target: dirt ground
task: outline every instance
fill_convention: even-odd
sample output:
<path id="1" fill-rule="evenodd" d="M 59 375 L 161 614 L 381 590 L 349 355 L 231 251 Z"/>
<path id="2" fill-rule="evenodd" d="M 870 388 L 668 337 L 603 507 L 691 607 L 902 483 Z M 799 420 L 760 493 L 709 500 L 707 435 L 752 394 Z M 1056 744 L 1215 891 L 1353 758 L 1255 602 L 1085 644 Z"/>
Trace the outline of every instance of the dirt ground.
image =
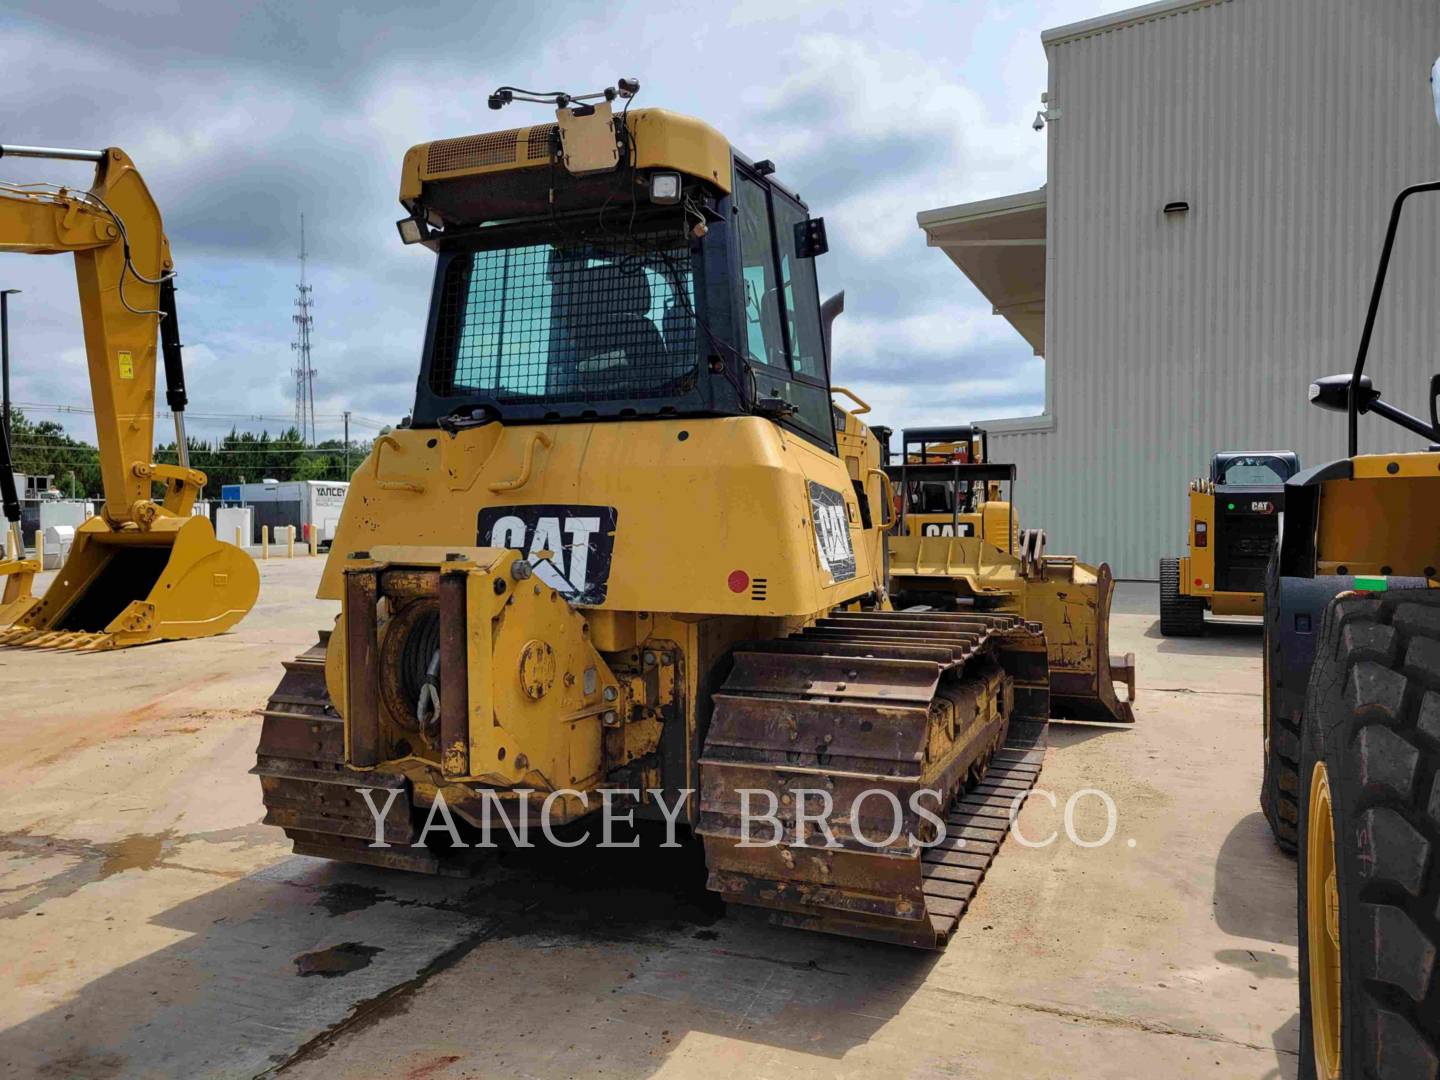
<path id="1" fill-rule="evenodd" d="M 708 897 L 695 851 L 511 852 L 470 880 L 431 879 L 292 856 L 280 833 L 262 826 L 258 781 L 250 775 L 261 703 L 277 681 L 280 662 L 305 648 L 336 607 L 313 599 L 320 560 L 265 562 L 260 604 L 238 630 L 212 641 L 166 644 L 96 656 L 0 651 L 0 1048 L 2 1075 L 25 1077 L 614 1077 L 1293 1077 L 1296 1057 L 1294 865 L 1274 848 L 1256 805 L 1260 765 L 1259 628 L 1229 625 L 1190 642 L 1159 638 L 1152 585 L 1122 585 L 1113 622 L 1113 650 L 1137 652 L 1140 687 L 1134 729 L 1054 724 L 1041 785 L 1057 803 L 1031 799 L 1020 825 L 1043 848 L 1007 843 L 946 952 L 932 955 L 771 927 L 757 911 L 726 909 Z M 1101 789 L 1115 801 L 1117 830 L 1104 846 L 1080 847 L 1063 834 L 1064 805 L 1083 789 Z M 1079 796 L 1074 833 L 1091 843 L 1106 831 L 1100 797 Z"/>

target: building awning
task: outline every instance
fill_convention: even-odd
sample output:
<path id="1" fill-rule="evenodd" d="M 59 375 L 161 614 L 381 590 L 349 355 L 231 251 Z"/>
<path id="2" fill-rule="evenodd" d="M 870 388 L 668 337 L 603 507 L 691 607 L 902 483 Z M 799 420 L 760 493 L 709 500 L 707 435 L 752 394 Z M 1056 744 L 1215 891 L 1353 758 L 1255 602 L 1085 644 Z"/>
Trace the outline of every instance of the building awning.
<path id="1" fill-rule="evenodd" d="M 994 313 L 1007 319 L 1039 356 L 1044 354 L 1046 192 L 1043 188 L 998 198 L 919 212 L 916 219 L 926 234 L 928 245 L 941 248 L 993 306 Z"/>

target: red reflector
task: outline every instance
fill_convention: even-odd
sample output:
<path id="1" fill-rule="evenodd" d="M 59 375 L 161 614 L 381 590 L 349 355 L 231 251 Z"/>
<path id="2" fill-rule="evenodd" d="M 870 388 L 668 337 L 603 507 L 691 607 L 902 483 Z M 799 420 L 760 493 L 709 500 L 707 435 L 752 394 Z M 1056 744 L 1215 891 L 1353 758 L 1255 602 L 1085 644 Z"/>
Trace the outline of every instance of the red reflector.
<path id="1" fill-rule="evenodd" d="M 733 592 L 738 593 L 744 592 L 750 586 L 750 577 L 747 572 L 738 569 L 731 572 L 728 577 L 727 581 L 729 589 Z"/>
<path id="2" fill-rule="evenodd" d="M 1197 586 L 1203 586 L 1204 584 L 1203 579 L 1197 577 L 1193 583 Z"/>

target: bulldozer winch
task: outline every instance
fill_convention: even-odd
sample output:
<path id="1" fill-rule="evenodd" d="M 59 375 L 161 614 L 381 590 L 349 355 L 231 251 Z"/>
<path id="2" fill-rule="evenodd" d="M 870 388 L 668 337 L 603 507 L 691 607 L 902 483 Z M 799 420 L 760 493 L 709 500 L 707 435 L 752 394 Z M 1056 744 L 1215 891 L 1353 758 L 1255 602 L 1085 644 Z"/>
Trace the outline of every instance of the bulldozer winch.
<path id="1" fill-rule="evenodd" d="M 217 540 L 208 518 L 191 514 L 206 477 L 189 466 L 183 418 L 186 401 L 171 255 L 158 210 L 136 167 L 121 149 L 75 150 L 4 145 L 0 156 L 84 161 L 96 164 L 95 182 L 88 191 L 33 185 L 0 184 L 0 251 L 74 255 L 104 490 L 102 511 L 78 527 L 68 556 L 43 596 L 33 596 L 33 577 L 42 569 L 36 560 L 24 558 L 8 434 L 0 448 L 0 495 L 13 528 L 0 567 L 0 645 L 96 651 L 168 639 L 205 637 L 230 629 L 251 609 L 258 594 L 259 576 L 253 560 L 240 549 Z M 178 464 L 162 464 L 152 460 L 158 339 L 164 358 L 168 404 L 176 420 Z"/>
<path id="2" fill-rule="evenodd" d="M 831 402 L 829 325 L 840 303 L 820 304 L 813 260 L 824 251 L 824 226 L 763 162 L 751 162 L 704 122 L 659 109 L 629 109 L 634 83 L 582 98 L 497 91 L 491 105 L 540 97 L 557 105 L 556 122 L 421 144 L 404 156 L 399 236 L 436 253 L 436 271 L 415 407 L 407 422 L 378 440 L 355 476 L 318 593 L 343 605 L 339 622 L 287 668 L 266 709 L 256 763 L 269 823 L 285 829 L 298 853 L 431 872 L 464 872 L 466 852 L 435 843 L 432 825 L 442 803 L 465 835 L 521 828 L 540 813 L 556 826 L 579 821 L 603 799 L 657 821 L 671 808 L 704 845 L 711 889 L 796 926 L 932 948 L 947 940 L 1005 835 L 1014 804 L 1035 782 L 1052 701 L 1045 628 L 1017 611 L 896 611 L 889 592 L 886 534 L 896 523 L 881 437 Z M 779 842 L 745 844 L 746 800 L 775 808 Z M 824 815 L 834 835 L 821 843 L 795 811 Z"/>

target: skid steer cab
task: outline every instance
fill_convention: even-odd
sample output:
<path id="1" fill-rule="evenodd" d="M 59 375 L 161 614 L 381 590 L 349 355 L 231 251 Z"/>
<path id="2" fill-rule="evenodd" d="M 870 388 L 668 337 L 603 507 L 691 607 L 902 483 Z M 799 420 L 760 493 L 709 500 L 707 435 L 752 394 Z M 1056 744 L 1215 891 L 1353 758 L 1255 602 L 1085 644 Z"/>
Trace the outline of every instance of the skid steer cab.
<path id="1" fill-rule="evenodd" d="M 1134 654 L 1111 656 L 1108 652 L 1109 615 L 1114 581 L 1107 564 L 1087 565 L 1072 555 L 1047 555 L 1044 529 L 1021 530 L 1013 500 L 1017 471 L 1015 465 L 988 462 L 985 431 L 974 424 L 903 430 L 901 460 L 884 468 L 895 490 L 900 515 L 888 540 L 891 596 L 896 607 L 946 611 L 979 610 L 1015 612 L 1044 626 L 1049 656 L 1051 697 L 1056 716 L 1090 720 L 1132 722 L 1135 693 Z M 1115 692 L 1117 680 L 1128 688 L 1124 699 Z"/>
<path id="2" fill-rule="evenodd" d="M 1214 454 L 1207 475 L 1189 482 L 1187 535 L 1188 551 L 1184 556 L 1162 558 L 1159 565 L 1161 633 L 1167 636 L 1193 636 L 1205 633 L 1205 611 L 1224 616 L 1258 616 L 1263 613 L 1265 569 L 1275 547 L 1284 500 L 1285 482 L 1300 471 L 1298 456 L 1290 451 L 1225 451 Z"/>

